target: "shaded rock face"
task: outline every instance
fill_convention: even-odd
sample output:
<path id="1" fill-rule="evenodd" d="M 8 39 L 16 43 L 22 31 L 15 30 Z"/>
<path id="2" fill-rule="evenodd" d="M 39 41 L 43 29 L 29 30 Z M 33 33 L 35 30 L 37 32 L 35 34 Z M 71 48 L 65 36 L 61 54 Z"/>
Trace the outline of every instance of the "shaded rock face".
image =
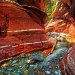
<path id="1" fill-rule="evenodd" d="M 26 5 L 33 6 L 38 6 L 34 3 L 36 3 L 35 0 L 17 0 L 18 3 L 22 5 Z"/>
<path id="2" fill-rule="evenodd" d="M 75 19 L 75 0 L 71 0 L 70 12 L 71 16 Z"/>
<path id="3" fill-rule="evenodd" d="M 28 9 L 26 8 L 27 9 L 20 7 L 22 6 L 16 6 L 16 5 L 9 2 L 0 2 L 0 37 L 1 35 L 0 40 L 0 59 L 3 59 L 11 57 L 17 54 L 24 53 L 22 52 L 27 53 L 34 51 L 40 50 L 42 49 L 49 48 L 51 43 L 46 39 L 48 39 L 45 33 L 44 26 L 45 25 L 41 22 L 42 18 L 41 21 L 38 16 Z M 5 27 L 5 28 L 3 27 L 4 25 Z M 43 13 L 42 11 L 41 14 Z"/>
<path id="4" fill-rule="evenodd" d="M 27 5 L 36 7 L 42 10 L 44 10 L 45 2 L 45 0 L 17 0 L 18 3 L 22 5 Z"/>

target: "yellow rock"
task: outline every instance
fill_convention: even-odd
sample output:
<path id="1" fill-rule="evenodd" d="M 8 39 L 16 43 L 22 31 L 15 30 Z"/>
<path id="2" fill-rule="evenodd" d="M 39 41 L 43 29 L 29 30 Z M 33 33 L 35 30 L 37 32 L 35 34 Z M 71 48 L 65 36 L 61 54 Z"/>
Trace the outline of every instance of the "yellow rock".
<path id="1" fill-rule="evenodd" d="M 27 70 L 25 70 L 24 73 L 28 75 L 29 71 Z"/>
<path id="2" fill-rule="evenodd" d="M 8 64 L 6 63 L 1 65 L 3 66 L 2 67 L 8 66 Z"/>
<path id="3" fill-rule="evenodd" d="M 73 36 L 66 36 L 65 39 L 70 43 L 75 43 L 75 37 Z"/>

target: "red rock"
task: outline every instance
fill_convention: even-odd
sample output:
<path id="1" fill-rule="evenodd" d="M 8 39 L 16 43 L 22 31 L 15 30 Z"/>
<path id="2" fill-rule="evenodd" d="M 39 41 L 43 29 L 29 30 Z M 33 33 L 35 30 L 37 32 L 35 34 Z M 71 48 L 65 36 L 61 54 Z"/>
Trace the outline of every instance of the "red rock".
<path id="1" fill-rule="evenodd" d="M 0 41 L 0 59 L 5 59 L 21 53 L 27 53 L 40 50 L 42 49 L 49 48 L 51 43 L 46 39 L 48 39 L 44 29 L 44 25 L 41 21 L 37 15 L 30 11 L 29 10 L 29 9 L 22 8 L 21 6 L 16 6 L 16 5 L 9 2 L 0 2 L 0 36 L 1 34 Z M 37 8 L 36 10 L 38 10 Z"/>
<path id="2" fill-rule="evenodd" d="M 75 75 L 75 47 L 74 49 L 75 45 L 75 44 L 73 44 L 71 50 L 70 48 L 69 52 L 60 63 L 61 70 L 63 75 Z"/>

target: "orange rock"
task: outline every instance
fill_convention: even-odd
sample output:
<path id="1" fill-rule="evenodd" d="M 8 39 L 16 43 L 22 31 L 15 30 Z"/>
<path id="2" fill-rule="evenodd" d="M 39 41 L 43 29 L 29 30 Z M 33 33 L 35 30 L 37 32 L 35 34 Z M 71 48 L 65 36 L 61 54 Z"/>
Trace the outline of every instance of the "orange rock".
<path id="1" fill-rule="evenodd" d="M 42 54 L 47 56 L 48 55 L 52 53 L 50 49 L 46 50 L 45 49 L 42 53 Z"/>

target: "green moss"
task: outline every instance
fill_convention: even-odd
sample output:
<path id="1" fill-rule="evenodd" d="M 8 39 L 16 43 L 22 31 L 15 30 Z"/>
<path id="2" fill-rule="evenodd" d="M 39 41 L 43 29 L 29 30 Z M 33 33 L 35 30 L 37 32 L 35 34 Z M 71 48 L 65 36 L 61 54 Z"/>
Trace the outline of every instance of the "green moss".
<path id="1" fill-rule="evenodd" d="M 57 0 L 53 0 L 51 3 L 47 1 L 48 8 L 47 6 L 46 12 L 49 18 L 51 18 L 51 14 L 53 11 L 56 5 Z"/>

